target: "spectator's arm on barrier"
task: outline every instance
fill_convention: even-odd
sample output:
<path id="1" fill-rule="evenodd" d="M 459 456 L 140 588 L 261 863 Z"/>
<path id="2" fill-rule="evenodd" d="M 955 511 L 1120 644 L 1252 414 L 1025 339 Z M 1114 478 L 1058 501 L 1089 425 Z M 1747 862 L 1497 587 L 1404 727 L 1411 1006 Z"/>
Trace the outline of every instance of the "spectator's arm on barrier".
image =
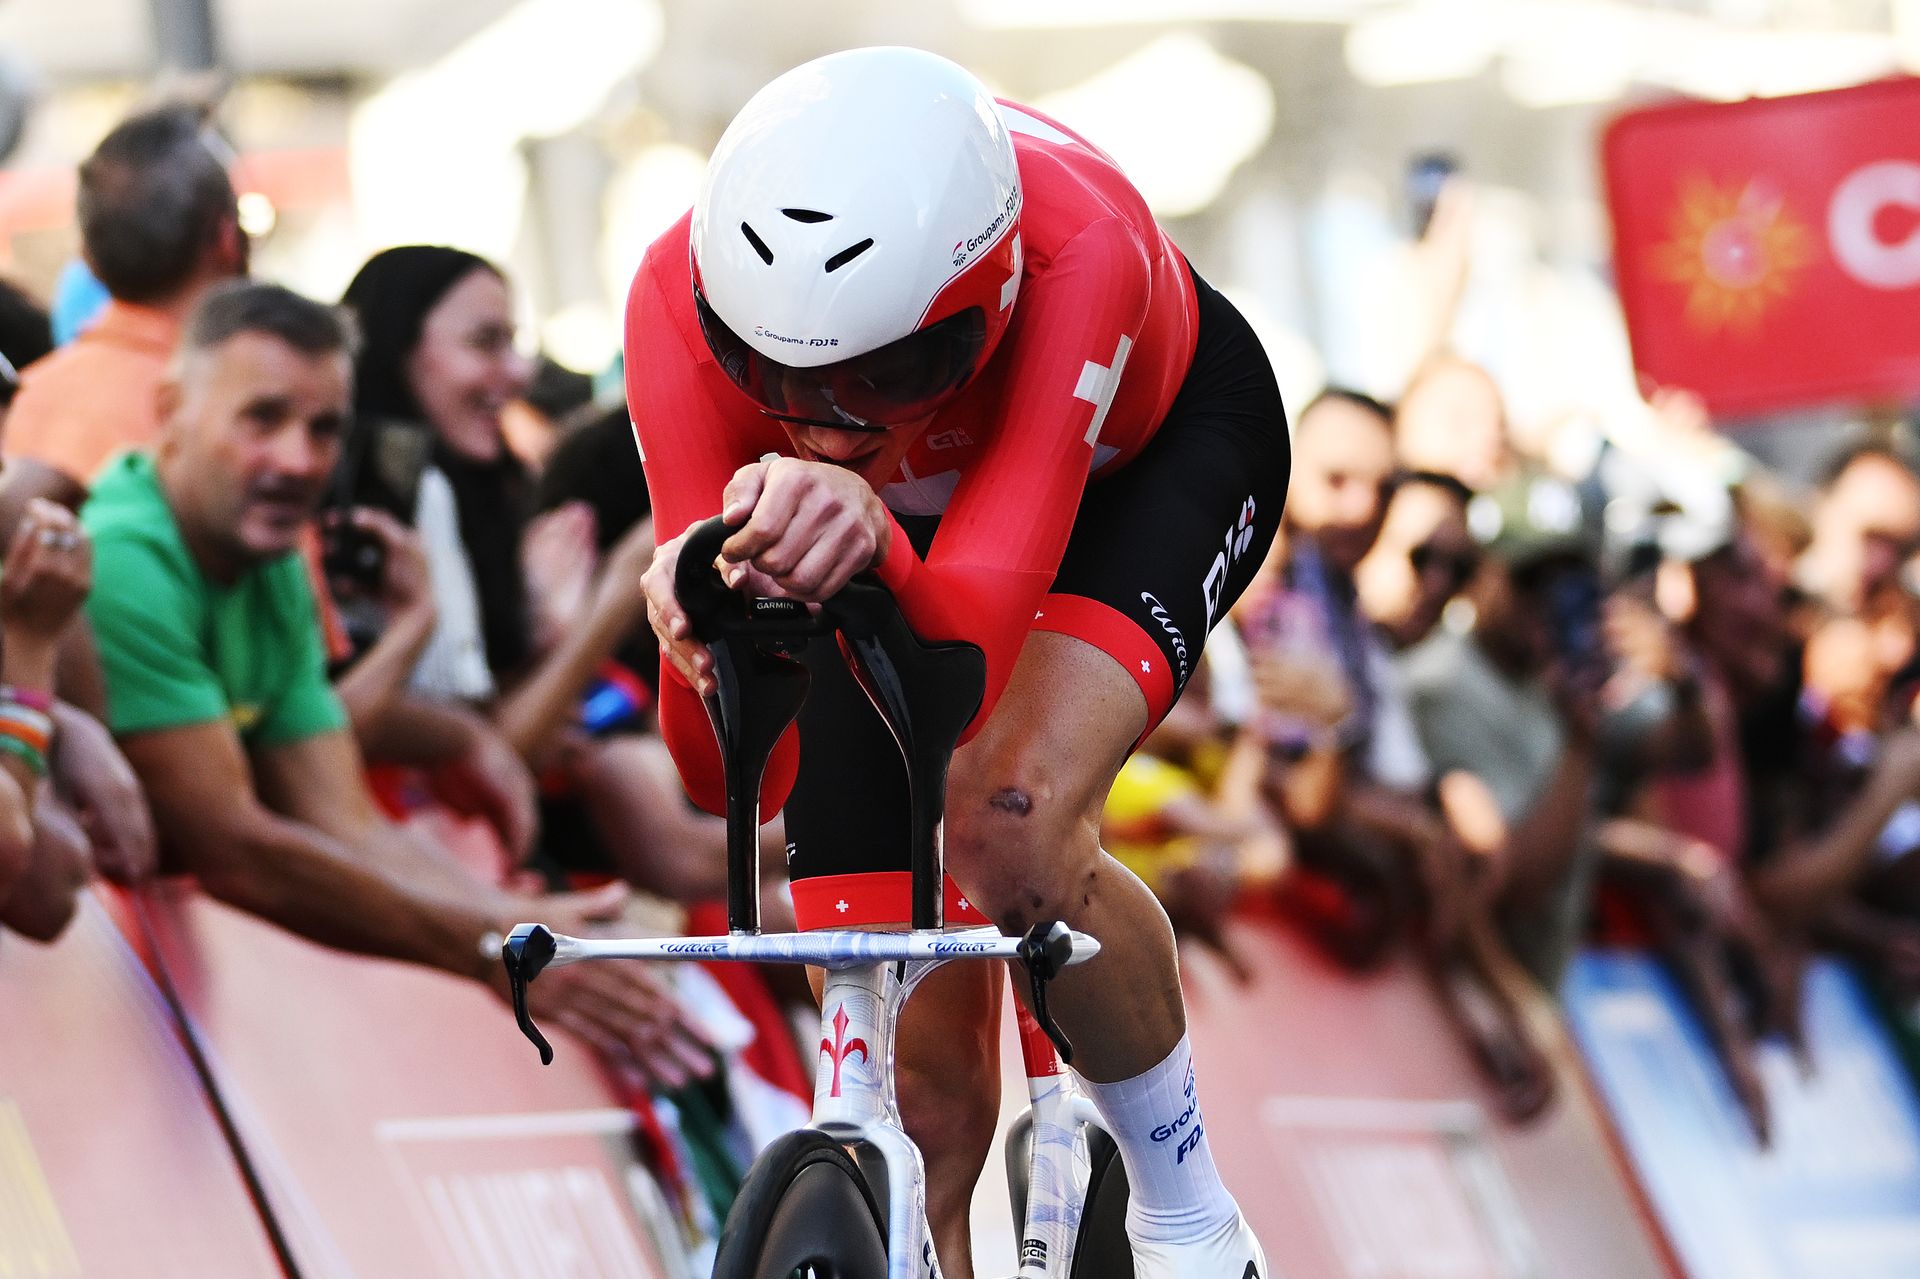
<path id="1" fill-rule="evenodd" d="M 31 865 L 34 834 L 30 804 L 27 794 L 9 774 L 0 773 L 0 919 L 3 919 L 15 891 L 26 877 Z"/>
<path id="2" fill-rule="evenodd" d="M 55 747 L 50 759 L 52 785 L 62 801 L 72 809 L 93 849 L 95 867 L 111 881 L 131 884 L 154 871 L 157 855 L 155 834 L 144 791 L 135 772 L 100 721 L 63 700 L 54 706 Z"/>
<path id="3" fill-rule="evenodd" d="M 677 768 L 664 742 L 653 734 L 622 734 L 602 741 L 596 749 L 584 751 L 570 765 L 585 794 L 591 795 L 594 815 L 604 828 L 628 834 L 612 852 L 617 871 L 628 883 L 681 904 L 724 897 L 726 885 L 725 822 L 689 804 Z M 777 818 L 761 829 L 763 880 L 785 885 L 783 827 Z"/>
<path id="4" fill-rule="evenodd" d="M 1595 738 L 1598 714 L 1591 693 L 1562 680 L 1558 690 L 1566 736 L 1564 749 L 1544 788 L 1523 815 L 1510 824 L 1505 895 L 1507 907 L 1523 911 L 1547 903 L 1566 881 L 1568 870 L 1578 852 L 1589 814 L 1590 791 L 1595 770 Z"/>
<path id="5" fill-rule="evenodd" d="M 1753 873 L 1751 886 L 1756 899 L 1776 919 L 1795 927 L 1803 927 L 1844 895 L 1873 863 L 1881 830 L 1901 805 L 1920 794 L 1920 728 L 1906 727 L 1889 734 L 1863 788 L 1822 835 L 1789 843 Z"/>
<path id="6" fill-rule="evenodd" d="M 627 890 L 616 884 L 604 892 L 519 899 L 467 875 L 450 857 L 382 819 L 362 780 L 358 754 L 344 729 L 264 749 L 257 756 L 257 776 L 232 729 L 222 722 L 130 735 L 125 749 L 146 784 L 164 841 L 214 896 L 314 940 L 341 949 L 419 963 L 488 983 L 503 1000 L 509 997 L 494 935 L 521 919 L 537 919 L 564 933 L 585 933 L 623 907 Z M 553 972 L 528 993 L 534 1015 L 573 1032 L 665 1087 L 678 1087 L 713 1070 L 711 1041 L 656 977 L 639 965 L 581 965 Z"/>
<path id="7" fill-rule="evenodd" d="M 413 831 L 388 821 L 362 779 L 362 759 L 350 735 L 333 731 L 256 749 L 251 754 L 259 798 L 269 809 L 336 842 L 365 864 L 376 866 L 414 890 L 470 900 L 477 894 L 495 894 L 497 912 L 511 914 L 516 905 L 512 897 L 495 892 L 444 850 Z"/>
<path id="8" fill-rule="evenodd" d="M 41 942 L 53 942 L 65 929 L 77 909 L 78 896 L 91 876 L 93 867 L 87 839 L 72 815 L 47 787 L 39 787 L 33 809 L 29 855 L 23 872 L 0 908 L 0 925 Z"/>
<path id="9" fill-rule="evenodd" d="M 274 812 L 255 795 L 253 774 L 236 732 L 224 721 L 129 735 L 122 744 L 147 791 L 164 845 L 211 895 L 318 942 L 344 949 L 431 965 L 452 973 L 486 980 L 495 966 L 479 953 L 480 938 L 502 924 L 484 893 L 448 893 L 446 872 L 432 864 L 420 882 L 410 878 L 419 868 L 403 860 L 382 860 L 372 849 L 351 846 L 294 816 Z M 325 751 L 300 753 L 320 769 L 307 810 L 335 800 L 343 811 L 341 823 L 373 807 L 355 771 L 344 791 L 334 783 L 339 768 L 357 769 L 353 750 L 344 733 L 334 733 L 345 764 L 329 764 Z M 266 769 L 286 789 L 285 769 Z"/>

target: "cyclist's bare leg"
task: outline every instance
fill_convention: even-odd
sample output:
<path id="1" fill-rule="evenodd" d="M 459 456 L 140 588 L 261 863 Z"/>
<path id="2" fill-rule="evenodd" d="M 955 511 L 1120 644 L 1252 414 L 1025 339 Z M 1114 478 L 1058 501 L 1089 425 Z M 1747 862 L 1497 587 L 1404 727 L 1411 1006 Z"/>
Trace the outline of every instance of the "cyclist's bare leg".
<path id="1" fill-rule="evenodd" d="M 1001 1089 L 999 1046 L 1005 971 L 998 964 L 956 963 L 935 970 L 917 987 L 905 1006 L 896 1036 L 896 1089 L 903 1125 L 921 1151 L 925 1167 L 928 1217 L 944 1279 L 972 1279 L 971 1200 L 997 1131 Z M 817 998 L 822 988 L 823 973 L 809 969 Z"/>
<path id="2" fill-rule="evenodd" d="M 1099 847 L 1099 817 L 1112 781 L 1147 720 L 1146 701 L 1128 672 L 1112 657 L 1084 642 L 1049 632 L 1030 636 L 994 714 L 978 736 L 956 756 L 947 807 L 948 863 L 960 887 L 1005 933 L 1018 933 L 1033 923 L 1058 917 L 1100 939 L 1100 957 L 1063 975 L 1050 993 L 1051 1012 L 1076 1045 L 1075 1069 L 1088 1086 L 1127 1167 L 1130 1196 L 1126 1225 L 1139 1274 L 1161 1278 L 1266 1273 L 1257 1241 L 1218 1175 L 1192 1068 L 1172 930 L 1152 892 Z"/>
<path id="3" fill-rule="evenodd" d="M 1050 988 L 1050 1011 L 1076 1045 L 1075 1071 L 1093 1082 L 1129 1081 L 1164 1065 L 1185 1034 L 1172 929 L 1152 891 L 1099 847 L 1099 816 L 1115 776 L 1146 724 L 1147 707 L 1139 688 L 1112 657 L 1082 641 L 1054 633 L 1030 635 L 995 712 L 976 738 L 956 754 L 948 792 L 946 843 L 948 869 L 969 899 L 1009 934 L 1040 920 L 1058 918 L 1102 940 L 1099 958 L 1073 969 Z M 915 995 L 923 1016 L 904 1025 L 897 1043 L 902 1111 L 915 1115 L 936 1114 L 951 1096 L 945 1081 L 956 1065 L 956 1045 L 949 1032 L 970 1014 L 964 1006 L 941 1010 L 941 991 Z M 974 1159 L 940 1160 L 938 1176 L 964 1178 L 964 1184 L 934 1186 L 935 1162 L 929 1157 L 929 1196 L 952 1213 L 934 1222 L 943 1268 L 955 1253 L 946 1241 L 966 1238 L 964 1212 L 981 1164 Z M 942 1138 L 929 1133 L 921 1149 Z"/>
<path id="4" fill-rule="evenodd" d="M 1080 640 L 1045 631 L 1029 637 L 1009 683 L 987 725 L 955 757 L 947 807 L 946 844 L 949 871 L 973 902 L 1009 934 L 1055 917 L 1100 939 L 1103 951 L 1095 961 L 1071 969 L 1049 989 L 1050 1011 L 1076 1047 L 1075 1069 L 1086 1079 L 1105 1082 L 1132 1078 L 1163 1061 L 1186 1029 L 1173 937 L 1165 912 L 1147 887 L 1100 848 L 1099 816 L 1115 776 L 1146 724 L 1147 705 L 1136 683 L 1111 656 Z"/>

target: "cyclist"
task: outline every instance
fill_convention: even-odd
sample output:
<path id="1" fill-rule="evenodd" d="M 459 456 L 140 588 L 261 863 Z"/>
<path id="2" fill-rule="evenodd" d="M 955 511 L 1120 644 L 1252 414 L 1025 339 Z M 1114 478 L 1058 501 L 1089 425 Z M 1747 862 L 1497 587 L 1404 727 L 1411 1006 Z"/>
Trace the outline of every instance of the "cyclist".
<path id="1" fill-rule="evenodd" d="M 953 764 L 947 804 L 948 917 L 1016 931 L 1054 917 L 1101 938 L 1103 954 L 1056 984 L 1052 1010 L 1079 1050 L 1076 1065 L 1120 1146 L 1131 1188 L 1128 1228 L 1142 1279 L 1267 1276 L 1261 1249 L 1215 1169 L 1196 1097 L 1171 929 L 1152 893 L 1098 847 L 1100 807 L 1122 761 L 1179 696 L 1206 639 L 1265 555 L 1284 501 L 1290 451 L 1272 368 L 1246 321 L 1193 271 L 1111 159 L 1061 125 L 989 94 L 967 71 L 925 52 L 889 47 L 834 54 L 785 73 L 754 96 L 720 139 L 693 210 L 650 247 L 630 292 L 627 337 L 628 397 L 662 536 L 720 511 L 743 527 L 723 548 L 723 573 L 746 592 L 820 601 L 862 570 L 877 569 L 921 635 L 978 643 L 988 658 L 988 696 Z M 906 824 L 900 756 L 842 665 L 818 661 L 806 710 L 768 769 L 763 812 L 785 803 L 794 902 L 802 927 L 891 924 L 907 919 L 906 873 L 897 868 Z M 929 1211 L 947 1274 L 968 1276 L 967 1202 L 991 1142 L 997 1106 L 997 975 L 948 969 L 910 1002 L 898 1053 L 903 1116 L 928 1158 Z M 711 657 L 692 638 L 671 586 L 682 538 L 661 544 L 647 579 L 650 616 L 665 654 L 662 727 L 693 798 L 715 812 L 724 800 L 718 756 L 697 694 L 711 686 Z"/>

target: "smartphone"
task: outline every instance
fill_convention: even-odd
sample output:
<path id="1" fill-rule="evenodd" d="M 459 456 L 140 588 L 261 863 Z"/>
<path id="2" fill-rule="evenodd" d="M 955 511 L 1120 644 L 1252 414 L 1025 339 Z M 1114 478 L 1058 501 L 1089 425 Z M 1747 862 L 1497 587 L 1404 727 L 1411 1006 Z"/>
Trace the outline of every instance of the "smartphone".
<path id="1" fill-rule="evenodd" d="M 1603 673 L 1608 665 L 1602 620 L 1603 592 L 1598 573 L 1587 565 L 1568 564 L 1555 569 L 1545 582 L 1544 592 L 1547 617 L 1556 653 L 1571 669 L 1585 673 Z"/>
<path id="2" fill-rule="evenodd" d="M 1459 171 L 1459 161 L 1449 152 L 1433 151 L 1415 155 L 1409 162 L 1405 176 L 1406 194 L 1413 233 L 1416 239 L 1424 237 L 1431 222 L 1440 191 L 1447 181 Z"/>

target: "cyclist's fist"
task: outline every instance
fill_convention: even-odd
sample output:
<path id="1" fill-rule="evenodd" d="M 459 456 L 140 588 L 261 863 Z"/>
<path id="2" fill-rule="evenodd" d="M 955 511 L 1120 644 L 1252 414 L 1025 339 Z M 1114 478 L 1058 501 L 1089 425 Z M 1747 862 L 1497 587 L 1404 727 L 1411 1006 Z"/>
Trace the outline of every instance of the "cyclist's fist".
<path id="1" fill-rule="evenodd" d="M 893 526 L 884 507 L 865 479 L 844 467 L 792 458 L 771 458 L 740 468 L 726 489 L 723 514 L 730 523 L 747 523 L 722 546 L 723 572 L 730 583 L 749 594 L 821 602 L 838 592 L 853 576 L 874 566 L 885 556 Z"/>

